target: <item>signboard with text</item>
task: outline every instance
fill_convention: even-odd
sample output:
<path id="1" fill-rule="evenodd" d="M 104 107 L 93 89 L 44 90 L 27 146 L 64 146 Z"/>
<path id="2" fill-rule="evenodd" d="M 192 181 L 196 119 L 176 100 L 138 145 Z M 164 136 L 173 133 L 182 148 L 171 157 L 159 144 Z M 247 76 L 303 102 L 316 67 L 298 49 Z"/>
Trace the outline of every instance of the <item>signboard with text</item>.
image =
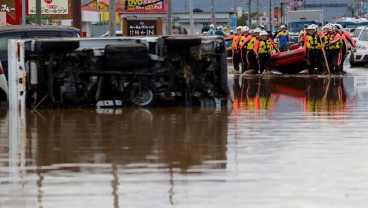
<path id="1" fill-rule="evenodd" d="M 69 1 L 71 0 L 42 0 L 41 3 L 41 14 L 44 15 L 69 15 L 70 11 L 69 10 Z M 28 15 L 35 15 L 36 13 L 36 0 L 28 0 Z"/>
<path id="2" fill-rule="evenodd" d="M 155 20 L 128 20 L 127 23 L 127 36 L 148 36 L 157 35 L 157 21 Z"/>
<path id="3" fill-rule="evenodd" d="M 120 0 L 120 1 L 122 8 L 119 9 L 119 12 L 126 13 L 166 13 L 167 11 L 167 1 L 165 0 Z"/>

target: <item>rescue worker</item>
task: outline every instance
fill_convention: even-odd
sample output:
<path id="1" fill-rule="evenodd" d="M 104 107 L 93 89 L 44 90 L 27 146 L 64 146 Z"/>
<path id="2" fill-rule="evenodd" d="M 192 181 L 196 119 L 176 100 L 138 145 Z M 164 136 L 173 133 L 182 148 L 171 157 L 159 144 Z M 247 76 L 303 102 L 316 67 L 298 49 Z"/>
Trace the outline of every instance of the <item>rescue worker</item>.
<path id="1" fill-rule="evenodd" d="M 230 36 L 229 35 L 228 27 L 224 27 L 223 30 L 224 37 Z"/>
<path id="2" fill-rule="evenodd" d="M 212 23 L 210 26 L 210 28 L 207 33 L 210 37 L 211 36 L 215 35 L 215 27 Z"/>
<path id="3" fill-rule="evenodd" d="M 303 48 L 304 44 L 304 41 L 308 26 L 309 25 L 305 24 L 303 25 L 303 29 L 299 32 L 298 37 L 298 41 L 301 47 L 302 46 Z"/>
<path id="4" fill-rule="evenodd" d="M 260 25 L 259 28 L 262 30 L 260 31 L 265 31 L 265 29 L 264 25 Z"/>
<path id="5" fill-rule="evenodd" d="M 260 34 L 261 30 L 260 28 L 255 28 L 257 29 L 251 30 L 249 32 L 250 34 L 240 47 L 242 48 L 246 48 L 246 54 L 247 70 L 251 72 L 255 72 L 257 73 L 259 69 L 258 63 L 254 50 L 254 46 L 256 41 L 260 38 Z"/>
<path id="6" fill-rule="evenodd" d="M 317 68 L 317 73 L 321 73 L 323 72 L 323 68 L 324 58 L 321 47 L 321 38 L 318 32 L 318 26 L 314 24 L 308 26 L 307 31 L 304 42 L 304 50 L 305 50 L 304 54 L 307 60 L 308 66 L 308 71 L 310 75 L 314 73 L 315 73 L 315 69 Z"/>
<path id="7" fill-rule="evenodd" d="M 259 63 L 260 73 L 266 72 L 270 72 L 271 70 L 271 54 L 273 50 L 274 50 L 278 51 L 276 45 L 271 38 L 268 37 L 268 33 L 265 31 L 261 31 L 260 34 L 261 39 L 259 39 L 255 42 L 254 51 L 256 55 L 256 59 L 257 59 Z"/>
<path id="8" fill-rule="evenodd" d="M 241 61 L 241 53 L 239 49 L 239 44 L 241 37 L 241 31 L 242 27 L 240 26 L 236 27 L 237 33 L 233 39 L 232 44 L 232 52 L 233 64 L 235 72 L 239 72 L 239 65 Z"/>
<path id="9" fill-rule="evenodd" d="M 241 30 L 242 34 L 242 35 L 239 42 L 239 48 L 241 52 L 242 71 L 242 73 L 246 71 L 247 69 L 247 61 L 246 56 L 247 50 L 243 43 L 245 42 L 245 41 L 249 36 L 249 28 L 247 26 L 243 26 Z"/>
<path id="10" fill-rule="evenodd" d="M 354 40 L 350 35 L 348 32 L 340 30 L 342 29 L 342 26 L 339 24 L 335 24 L 335 31 L 341 35 L 343 41 L 342 52 L 342 56 L 340 68 L 342 73 L 346 73 L 345 72 L 343 69 L 344 62 L 349 52 L 348 49 L 348 41 L 354 49 L 356 46 L 356 44 Z"/>
<path id="11" fill-rule="evenodd" d="M 288 46 L 290 42 L 291 38 L 291 37 L 288 31 L 287 30 L 285 25 L 281 25 L 280 27 L 281 31 L 279 31 L 275 38 L 276 39 L 278 39 L 279 45 L 279 51 L 283 52 L 288 50 Z"/>
<path id="12" fill-rule="evenodd" d="M 326 47 L 326 54 L 329 67 L 330 71 L 334 74 L 341 74 L 341 68 L 342 52 L 341 50 L 343 43 L 341 35 L 335 31 L 336 27 L 335 24 L 332 28 L 330 24 L 326 26 L 328 28 L 329 32 L 328 34 L 324 36 L 323 41 L 322 47 Z"/>
<path id="13" fill-rule="evenodd" d="M 224 36 L 224 34 L 222 30 L 222 27 L 217 27 L 217 30 L 215 31 L 215 35 L 222 36 Z"/>

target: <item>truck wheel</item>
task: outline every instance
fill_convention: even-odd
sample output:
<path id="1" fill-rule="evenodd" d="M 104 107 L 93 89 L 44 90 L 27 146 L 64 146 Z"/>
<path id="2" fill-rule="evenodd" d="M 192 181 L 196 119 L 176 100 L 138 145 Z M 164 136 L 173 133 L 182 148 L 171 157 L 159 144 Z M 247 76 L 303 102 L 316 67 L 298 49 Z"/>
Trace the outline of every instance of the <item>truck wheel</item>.
<path id="1" fill-rule="evenodd" d="M 197 46 L 201 45 L 201 40 L 200 38 L 188 37 L 170 37 L 166 39 L 165 38 L 165 42 L 168 46 L 179 47 L 186 47 Z"/>
<path id="2" fill-rule="evenodd" d="M 140 107 L 149 107 L 153 106 L 157 104 L 159 100 L 158 90 L 157 89 L 153 84 L 146 82 L 141 82 L 139 83 L 135 83 L 130 85 L 127 90 L 127 98 L 131 103 Z"/>

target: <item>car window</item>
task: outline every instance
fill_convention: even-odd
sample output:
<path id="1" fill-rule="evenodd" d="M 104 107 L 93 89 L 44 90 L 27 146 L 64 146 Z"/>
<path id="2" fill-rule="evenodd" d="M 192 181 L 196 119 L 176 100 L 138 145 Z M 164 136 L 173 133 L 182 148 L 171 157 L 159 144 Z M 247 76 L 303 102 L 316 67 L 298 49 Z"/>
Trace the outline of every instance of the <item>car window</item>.
<path id="1" fill-rule="evenodd" d="M 356 29 L 354 33 L 353 37 L 359 37 L 360 32 L 361 34 L 362 29 Z"/>
<path id="2" fill-rule="evenodd" d="M 70 32 L 66 31 L 60 31 L 60 36 L 63 37 L 78 37 L 77 34 L 77 33 Z"/>
<path id="3" fill-rule="evenodd" d="M 368 30 L 364 30 L 359 39 L 359 40 L 364 41 L 368 41 Z"/>
<path id="4" fill-rule="evenodd" d="M 47 37 L 45 38 L 50 37 L 59 37 L 61 36 L 59 32 L 57 31 L 27 31 L 27 35 L 26 33 L 27 38 L 42 38 Z"/>
<path id="5" fill-rule="evenodd" d="M 0 34 L 0 53 L 2 54 L 7 53 L 8 44 L 8 40 L 11 39 L 20 39 L 24 37 L 24 33 L 18 32 L 14 32 L 12 33 Z"/>

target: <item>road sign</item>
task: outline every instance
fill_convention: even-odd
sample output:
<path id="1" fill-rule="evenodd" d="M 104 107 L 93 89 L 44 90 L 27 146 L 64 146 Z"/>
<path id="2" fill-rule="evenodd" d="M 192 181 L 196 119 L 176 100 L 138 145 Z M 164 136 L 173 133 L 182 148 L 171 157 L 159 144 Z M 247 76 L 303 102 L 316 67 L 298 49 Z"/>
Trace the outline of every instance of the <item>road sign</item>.
<path id="1" fill-rule="evenodd" d="M 304 0 L 289 0 L 289 1 L 288 5 L 292 7 L 299 7 L 304 6 Z"/>

